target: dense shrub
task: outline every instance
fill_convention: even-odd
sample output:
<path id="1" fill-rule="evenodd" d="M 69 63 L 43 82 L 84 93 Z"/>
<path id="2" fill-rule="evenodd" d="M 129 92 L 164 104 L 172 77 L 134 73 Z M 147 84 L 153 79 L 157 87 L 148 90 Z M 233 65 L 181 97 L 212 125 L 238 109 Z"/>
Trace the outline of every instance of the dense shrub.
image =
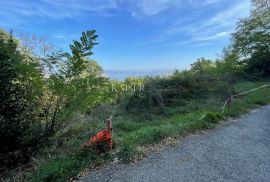
<path id="1" fill-rule="evenodd" d="M 172 76 L 166 77 L 162 77 L 150 78 L 145 84 L 145 88 L 143 92 L 137 90 L 132 96 L 126 97 L 122 103 L 124 109 L 129 113 L 137 114 L 139 113 L 148 115 L 152 113 L 157 114 L 164 114 L 166 107 L 180 107 L 184 106 L 188 103 L 193 99 L 206 99 L 210 97 L 213 98 L 213 97 L 217 98 L 224 99 L 233 93 L 234 91 L 233 85 L 219 79 L 215 77 L 208 73 L 205 73 L 193 71 L 186 71 L 182 72 L 175 72 Z"/>
<path id="2" fill-rule="evenodd" d="M 248 79 L 253 79 L 268 78 L 270 77 L 270 52 L 265 53 L 257 52 L 253 54 L 252 57 L 246 60 L 245 59 L 246 66 L 244 70 L 245 72 L 245 77 L 250 78 Z"/>
<path id="3" fill-rule="evenodd" d="M 32 153 L 42 141 L 41 138 L 42 133 L 40 124 L 35 121 L 34 103 L 28 100 L 27 90 L 23 86 L 21 79 L 22 75 L 19 69 L 21 58 L 22 58 L 20 54 L 16 49 L 17 45 L 11 37 L 3 32 L 0 32 L 0 104 L 0 136 L 1 140 L 0 149 L 0 165 L 5 165 L 12 166 L 18 163 L 29 161 Z"/>

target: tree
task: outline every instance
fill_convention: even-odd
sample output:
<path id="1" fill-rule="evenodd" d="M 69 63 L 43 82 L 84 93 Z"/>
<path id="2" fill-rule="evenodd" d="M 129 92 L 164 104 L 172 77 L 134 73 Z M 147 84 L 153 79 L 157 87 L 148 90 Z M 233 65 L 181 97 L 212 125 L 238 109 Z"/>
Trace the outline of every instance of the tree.
<path id="1" fill-rule="evenodd" d="M 104 77 L 102 68 L 94 61 L 88 58 L 93 54 L 92 49 L 96 44 L 97 35 L 96 35 L 94 29 L 83 33 L 79 41 L 74 41 L 70 46 L 71 52 L 69 53 L 57 52 L 53 54 L 47 55 L 44 57 L 39 57 L 40 62 L 46 61 L 45 68 L 47 76 L 45 76 L 41 79 L 36 79 L 36 95 L 42 106 L 42 115 L 44 119 L 45 127 L 48 135 L 52 135 L 63 126 L 63 122 L 68 120 L 73 113 L 77 111 L 82 112 L 86 111 L 95 105 L 107 99 L 104 93 L 108 91 L 108 79 Z"/>
<path id="2" fill-rule="evenodd" d="M 239 58 L 238 57 L 235 53 L 232 46 L 230 44 L 229 46 L 224 48 L 222 54 L 221 58 L 216 61 L 215 63 L 216 67 L 214 71 L 215 75 L 223 80 L 225 80 L 229 82 L 234 82 L 237 78 L 241 76 L 242 74 L 243 67 L 241 62 L 238 61 Z"/>
<path id="3" fill-rule="evenodd" d="M 35 70 L 32 64 L 23 64 L 22 59 L 24 58 L 17 49 L 18 47 L 18 41 L 11 35 L 0 29 L 0 104 L 0 136 L 1 140 L 0 149 L 0 157 L 1 165 L 11 165 L 20 162 L 28 161 L 33 151 L 32 148 L 36 148 L 39 143 L 38 142 L 42 134 L 39 123 L 35 119 L 37 118 L 34 111 L 35 103 L 30 100 L 27 91 L 28 84 L 24 82 L 26 70 Z"/>
<path id="4" fill-rule="evenodd" d="M 261 13 L 261 12 L 266 10 L 270 8 L 270 1 L 268 0 L 254 0 L 250 1 L 252 2 L 252 13 L 254 14 Z"/>
<path id="5" fill-rule="evenodd" d="M 247 72 L 257 76 L 270 76 L 270 46 L 269 48 L 270 42 L 270 13 L 269 0 L 252 0 L 252 9 L 250 17 L 240 20 L 237 26 L 236 31 L 233 35 L 233 47 L 235 52 L 246 65 L 246 70 Z"/>
<path id="6" fill-rule="evenodd" d="M 79 41 L 74 41 L 70 46 L 70 53 L 48 49 L 48 47 L 44 41 L 40 41 L 35 38 L 31 41 L 31 45 L 26 42 L 21 43 L 10 34 L 0 30 L 0 104 L 0 136 L 2 140 L 0 147 L 0 154 L 1 164 L 17 163 L 29 160 L 33 151 L 37 149 L 39 144 L 43 144 L 43 139 L 47 139 L 59 131 L 75 112 L 82 113 L 105 101 L 110 101 L 111 97 L 107 98 L 110 94 L 109 79 L 103 76 L 103 70 L 95 61 L 90 59 L 92 53 L 92 49 L 96 43 L 97 36 L 94 30 L 83 32 Z"/>
<path id="7" fill-rule="evenodd" d="M 211 60 L 203 58 L 199 58 L 201 59 L 197 59 L 197 61 L 191 64 L 191 71 L 194 72 L 202 74 L 204 73 L 208 73 L 208 74 L 213 71 L 213 70 L 215 67 L 214 61 L 213 63 Z"/>

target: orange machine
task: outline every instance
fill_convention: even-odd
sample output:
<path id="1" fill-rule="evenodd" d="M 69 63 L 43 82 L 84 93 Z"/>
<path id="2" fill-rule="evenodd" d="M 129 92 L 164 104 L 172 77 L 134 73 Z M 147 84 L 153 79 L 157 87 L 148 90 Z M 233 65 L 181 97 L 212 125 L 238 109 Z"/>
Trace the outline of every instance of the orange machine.
<path id="1" fill-rule="evenodd" d="M 96 145 L 103 144 L 103 143 L 107 144 L 107 147 L 110 151 L 112 148 L 112 119 L 111 117 L 107 117 L 106 122 L 106 128 L 100 131 L 94 136 L 89 139 L 84 145 L 86 147 L 90 147 Z"/>

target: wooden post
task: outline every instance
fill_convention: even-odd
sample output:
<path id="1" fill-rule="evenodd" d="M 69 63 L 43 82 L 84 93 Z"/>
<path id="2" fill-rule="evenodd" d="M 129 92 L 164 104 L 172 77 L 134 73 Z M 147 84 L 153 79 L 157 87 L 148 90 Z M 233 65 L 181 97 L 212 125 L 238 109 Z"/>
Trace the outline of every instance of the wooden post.
<path id="1" fill-rule="evenodd" d="M 232 100 L 232 96 L 231 95 L 228 99 L 227 106 L 228 104 L 228 109 L 232 108 L 231 107 Z"/>
<path id="2" fill-rule="evenodd" d="M 108 116 L 106 120 L 106 127 L 108 131 L 110 136 L 107 138 L 109 138 L 107 142 L 109 149 L 110 150 L 112 150 L 113 143 L 112 142 L 112 117 Z"/>
<path id="3" fill-rule="evenodd" d="M 110 131 L 112 131 L 112 117 L 108 116 L 106 120 L 106 128 Z"/>

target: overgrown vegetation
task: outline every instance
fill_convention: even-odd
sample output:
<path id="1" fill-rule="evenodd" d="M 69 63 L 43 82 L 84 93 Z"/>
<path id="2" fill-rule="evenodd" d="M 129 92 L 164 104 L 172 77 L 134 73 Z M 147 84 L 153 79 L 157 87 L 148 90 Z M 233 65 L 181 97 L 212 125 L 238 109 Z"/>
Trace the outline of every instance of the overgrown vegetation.
<path id="1" fill-rule="evenodd" d="M 20 61 L 24 58 L 24 55 L 17 51 L 17 43 L 11 36 L 0 30 L 0 60 L 1 58 L 0 67 L 0 87 L 1 91 L 0 104 L 0 119 L 1 123 L 0 128 L 0 136 L 1 140 L 0 149 L 0 166 L 10 165 L 13 166 L 19 163 L 29 161 L 31 155 L 30 151 L 35 150 L 43 143 L 43 137 L 41 132 L 41 126 L 36 117 L 35 112 L 36 102 L 32 102 L 32 96 L 27 94 L 27 90 L 32 88 L 32 86 L 24 81 L 24 69 L 31 70 L 35 65 L 30 62 L 29 64 L 24 64 Z"/>
<path id="2" fill-rule="evenodd" d="M 13 179 L 6 176 L 2 178 L 17 181 L 65 181 L 75 176 L 85 167 L 99 165 L 116 158 L 126 162 L 131 162 L 139 152 L 137 147 L 157 142 L 164 138 L 187 134 L 193 131 L 211 128 L 228 117 L 235 117 L 257 106 L 264 105 L 270 103 L 269 86 L 232 99 L 232 106 L 221 113 L 221 107 L 229 96 L 269 83 L 270 73 L 270 31 L 270 14 L 269 5 L 263 1 L 252 0 L 251 16 L 239 21 L 236 31 L 232 36 L 231 45 L 224 49 L 222 57 L 216 61 L 201 58 L 191 65 L 191 69 L 180 72 L 176 70 L 171 76 L 161 77 L 128 78 L 123 82 L 109 79 L 103 76 L 103 70 L 95 61 L 90 59 L 93 48 L 96 44 L 97 35 L 94 30 L 83 32 L 79 41 L 74 41 L 70 46 L 70 52 L 57 51 L 43 41 L 34 39 L 26 43 L 17 39 L 13 35 L 2 30 L 0 32 L 0 80 L 1 94 L 0 119 L 1 123 L 0 136 L 2 140 L 0 148 L 1 172 L 8 171 L 7 175 L 18 172 L 16 166 L 24 164 L 34 166 L 35 170 L 25 171 L 22 176 L 17 176 Z M 114 151 L 110 153 L 98 154 L 96 150 L 83 148 L 82 144 L 98 131 L 104 127 L 104 118 L 109 115 L 113 115 L 113 135 Z M 133 91 L 131 85 L 135 85 L 140 88 Z"/>
<path id="3" fill-rule="evenodd" d="M 29 161 L 34 151 L 41 145 L 47 145 L 52 142 L 57 132 L 66 128 L 67 122 L 72 118 L 74 113 L 83 113 L 101 102 L 105 102 L 107 97 L 105 96 L 108 91 L 108 79 L 101 76 L 102 70 L 93 60 L 89 60 L 86 58 L 92 54 L 91 50 L 95 44 L 96 35 L 94 31 L 83 32 L 80 41 L 74 41 L 70 47 L 72 53 L 65 53 L 57 51 L 49 51 L 49 47 L 42 47 L 40 51 L 44 54 L 36 54 L 37 50 L 27 47 L 19 42 L 11 33 L 9 34 L 1 30 L 0 34 L 1 58 L 1 118 L 1 128 L 0 135 L 3 140 L 1 148 L 1 165 L 10 167 L 20 163 Z M 35 39 L 31 43 L 35 43 Z"/>

